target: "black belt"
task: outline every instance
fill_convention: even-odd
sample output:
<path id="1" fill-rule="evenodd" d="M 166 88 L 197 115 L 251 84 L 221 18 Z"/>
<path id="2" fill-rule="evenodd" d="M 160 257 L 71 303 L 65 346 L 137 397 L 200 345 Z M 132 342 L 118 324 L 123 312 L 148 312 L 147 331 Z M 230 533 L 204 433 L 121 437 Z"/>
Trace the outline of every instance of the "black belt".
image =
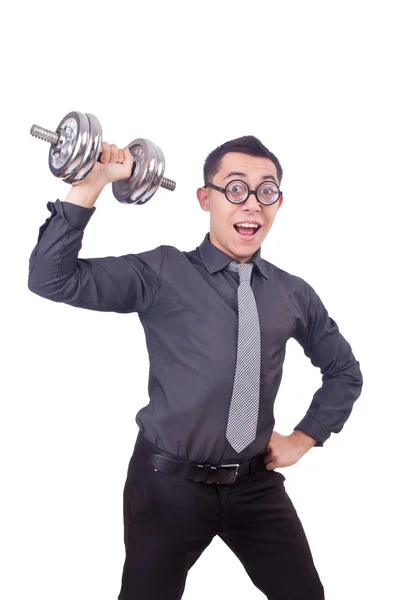
<path id="1" fill-rule="evenodd" d="M 216 466 L 180 461 L 158 453 L 151 453 L 149 456 L 149 462 L 155 469 L 172 476 L 178 477 L 184 479 L 190 479 L 194 481 L 199 482 L 222 484 L 228 484 L 233 483 L 242 476 L 265 470 L 264 457 L 262 454 L 254 457 L 248 461 L 241 463 L 235 463 L 223 464 Z"/>

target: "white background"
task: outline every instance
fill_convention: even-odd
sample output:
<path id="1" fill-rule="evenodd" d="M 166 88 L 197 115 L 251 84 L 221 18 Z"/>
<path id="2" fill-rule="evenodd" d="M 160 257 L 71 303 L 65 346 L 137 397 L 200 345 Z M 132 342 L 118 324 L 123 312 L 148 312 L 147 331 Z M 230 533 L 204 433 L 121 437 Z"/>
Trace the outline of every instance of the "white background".
<path id="1" fill-rule="evenodd" d="M 396 161 L 395 28 L 392 2 L 196 2 L 19 2 L 2 11 L 2 135 L 1 336 L 2 340 L 1 415 L 1 597 L 5 599 L 109 600 L 118 598 L 124 555 L 121 493 L 137 432 L 135 414 L 147 401 L 148 362 L 144 336 L 137 316 L 97 313 L 49 302 L 27 291 L 28 259 L 47 215 L 46 202 L 65 198 L 69 187 L 49 174 L 46 145 L 28 135 L 32 122 L 53 129 L 71 109 L 95 113 L 102 123 L 105 139 L 121 146 L 138 137 L 148 137 L 163 149 L 167 164 L 166 174 L 178 182 L 174 194 L 161 190 L 143 207 L 121 205 L 105 190 L 85 234 L 81 258 L 140 252 L 166 243 L 188 251 L 199 245 L 208 229 L 208 214 L 201 211 L 195 196 L 206 155 L 216 146 L 239 135 L 254 134 L 278 156 L 286 174 L 283 182 L 284 202 L 262 247 L 262 257 L 303 278 L 315 288 L 360 362 L 366 385 L 343 432 L 332 436 L 322 449 L 314 448 L 296 465 L 284 470 L 286 485 L 304 525 L 329 600 L 391 598 L 395 592 L 395 442 L 396 397 L 395 384 L 395 245 Z M 184 598 L 262 598 L 234 554 L 216 537 L 188 575 Z M 290 340 L 276 410 L 276 430 L 288 434 L 303 416 L 322 378 L 295 342 Z"/>

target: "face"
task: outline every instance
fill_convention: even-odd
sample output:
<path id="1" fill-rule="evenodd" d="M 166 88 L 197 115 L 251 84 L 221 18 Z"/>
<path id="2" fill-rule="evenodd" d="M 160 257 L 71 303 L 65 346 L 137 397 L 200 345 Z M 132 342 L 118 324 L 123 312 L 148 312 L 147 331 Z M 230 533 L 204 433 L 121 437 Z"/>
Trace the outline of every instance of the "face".
<path id="1" fill-rule="evenodd" d="M 235 260 L 242 262 L 247 262 L 262 244 L 272 225 L 277 212 L 283 200 L 281 195 L 276 203 L 270 206 L 261 205 L 252 193 L 242 204 L 234 204 L 228 201 L 224 193 L 208 188 L 199 188 L 196 193 L 202 209 L 210 213 L 210 240 L 212 244 Z M 248 186 L 250 190 L 255 190 L 267 178 L 274 181 L 279 185 L 276 167 L 270 159 L 250 156 L 242 153 L 232 152 L 224 155 L 218 171 L 209 183 L 225 188 L 230 181 L 237 179 L 244 181 Z M 244 236 L 236 230 L 235 225 L 243 223 L 256 223 L 260 226 L 254 235 Z"/>

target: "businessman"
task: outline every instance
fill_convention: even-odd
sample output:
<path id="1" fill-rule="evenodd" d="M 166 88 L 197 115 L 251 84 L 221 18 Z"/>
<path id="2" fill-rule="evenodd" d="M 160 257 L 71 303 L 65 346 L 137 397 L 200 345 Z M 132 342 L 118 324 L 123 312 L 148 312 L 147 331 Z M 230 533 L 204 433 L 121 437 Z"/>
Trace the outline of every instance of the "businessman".
<path id="1" fill-rule="evenodd" d="M 137 412 L 138 437 L 129 463 L 123 498 L 125 558 L 119 600 L 179 600 L 183 594 L 189 570 L 217 534 L 239 558 L 253 584 L 270 600 L 323 600 L 325 594 L 301 523 L 284 486 L 285 477 L 275 469 L 293 465 L 314 446 L 322 446 L 332 433 L 340 432 L 361 392 L 362 380 L 359 363 L 314 289 L 300 277 L 292 275 L 261 257 L 261 247 L 283 202 L 281 184 L 283 172 L 279 160 L 256 137 L 248 136 L 224 143 L 209 154 L 204 163 L 204 184 L 196 191 L 200 208 L 209 213 L 209 231 L 197 248 L 186 252 L 165 244 L 148 251 L 123 256 L 86 259 L 79 258 L 84 231 L 96 209 L 95 204 L 106 184 L 129 177 L 134 162 L 128 149 L 103 143 L 101 158 L 87 178 L 73 185 L 64 201 L 48 202 L 49 217 L 40 229 L 37 244 L 32 253 L 29 268 L 29 289 L 45 298 L 85 309 L 123 313 L 137 312 L 145 332 L 149 361 L 149 403 Z M 288 436 L 274 431 L 274 404 L 281 381 L 286 342 L 294 337 L 314 366 L 321 370 L 322 384 L 309 402 L 306 413 Z M 232 576 L 220 568 L 217 573 L 225 582 L 225 589 L 232 589 Z M 179 216 L 170 210 L 170 218 L 179 220 Z"/>

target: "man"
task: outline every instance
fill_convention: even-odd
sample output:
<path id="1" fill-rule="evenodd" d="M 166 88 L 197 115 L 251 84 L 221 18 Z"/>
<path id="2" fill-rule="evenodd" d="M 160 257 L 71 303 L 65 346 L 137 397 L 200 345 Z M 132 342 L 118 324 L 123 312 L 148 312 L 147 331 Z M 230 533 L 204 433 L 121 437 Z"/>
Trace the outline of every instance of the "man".
<path id="1" fill-rule="evenodd" d="M 29 290 L 52 300 L 94 310 L 138 313 L 145 332 L 150 362 L 149 381 L 150 403 L 137 413 L 138 434 L 124 489 L 124 523 L 126 556 L 119 600 L 177 600 L 182 597 L 188 571 L 217 534 L 241 560 L 253 584 L 271 600 L 322 600 L 325 595 L 300 521 L 284 487 L 284 476 L 274 469 L 295 464 L 313 445 L 322 446 L 332 432 L 340 432 L 361 392 L 362 378 L 357 360 L 312 287 L 300 278 L 284 271 L 260 257 L 260 248 L 284 199 L 280 190 L 282 170 L 278 159 L 256 138 L 249 136 L 223 144 L 207 157 L 204 167 L 204 185 L 196 192 L 202 209 L 210 213 L 210 231 L 197 249 L 186 253 L 167 245 L 150 251 L 118 257 L 78 259 L 83 233 L 95 209 L 94 204 L 106 183 L 130 176 L 133 161 L 128 149 L 103 143 L 101 160 L 86 179 L 72 186 L 65 202 L 48 203 L 51 215 L 39 231 L 39 239 L 30 259 Z M 284 436 L 274 431 L 273 407 L 281 379 L 286 343 L 291 336 L 299 342 L 315 367 L 320 367 L 324 380 L 303 418 L 290 435 Z"/>

